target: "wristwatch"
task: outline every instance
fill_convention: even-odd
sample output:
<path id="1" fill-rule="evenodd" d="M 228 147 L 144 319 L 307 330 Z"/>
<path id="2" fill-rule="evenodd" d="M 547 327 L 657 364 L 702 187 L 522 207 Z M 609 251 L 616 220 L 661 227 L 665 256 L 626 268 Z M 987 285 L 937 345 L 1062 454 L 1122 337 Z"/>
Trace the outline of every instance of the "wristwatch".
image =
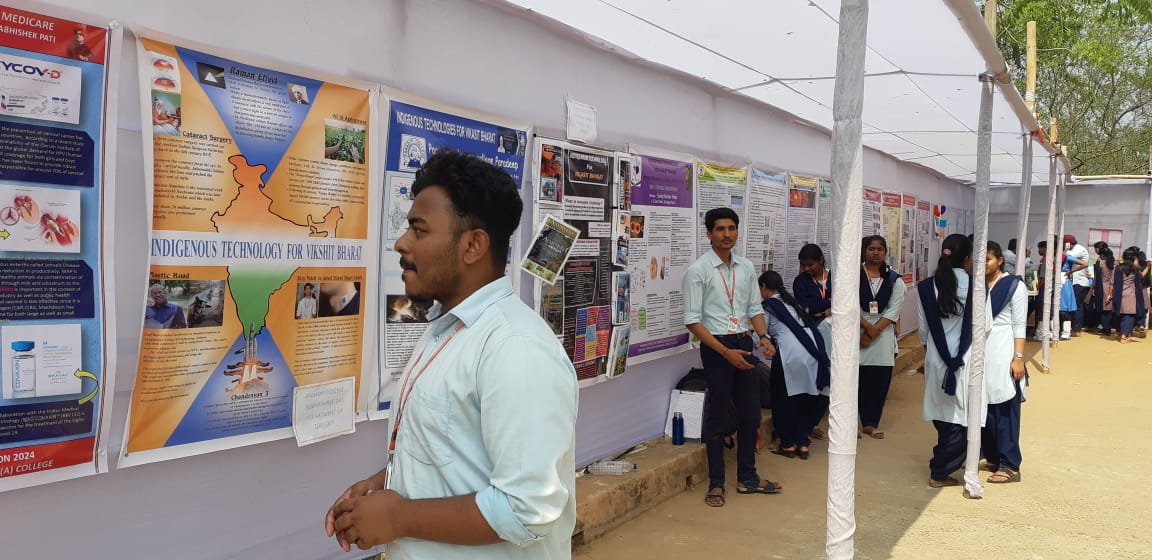
<path id="1" fill-rule="evenodd" d="M 1024 354 L 1018 352 L 1014 354 L 1014 357 L 1017 358 L 1021 359 L 1025 358 Z"/>

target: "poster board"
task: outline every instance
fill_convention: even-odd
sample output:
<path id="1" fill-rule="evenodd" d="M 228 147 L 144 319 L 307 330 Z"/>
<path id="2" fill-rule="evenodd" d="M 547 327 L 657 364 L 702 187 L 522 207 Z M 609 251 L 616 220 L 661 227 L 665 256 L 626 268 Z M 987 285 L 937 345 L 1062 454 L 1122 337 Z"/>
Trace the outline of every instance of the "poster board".
<path id="1" fill-rule="evenodd" d="M 45 7 L 43 12 L 0 6 L 4 24 L 0 44 L 4 64 L 0 74 L 0 173 L 2 177 L 0 215 L 0 323 L 0 492 L 105 472 L 108 468 L 106 449 L 109 426 L 105 419 L 112 406 L 113 381 L 117 317 L 109 280 L 114 273 L 110 228 L 113 223 L 116 102 L 119 70 L 122 30 L 114 20 Z"/>
<path id="2" fill-rule="evenodd" d="M 787 230 L 787 216 L 788 190 L 786 173 L 770 171 L 756 167 L 750 167 L 749 174 L 746 225 L 743 229 L 744 255 L 751 260 L 759 272 L 770 270 L 780 272 L 786 269 L 788 257 L 784 250 L 784 242 Z"/>
<path id="3" fill-rule="evenodd" d="M 481 113 L 384 88 L 379 103 L 379 113 L 386 127 L 387 146 L 381 159 L 384 163 L 381 180 L 384 202 L 381 230 L 384 242 L 378 248 L 380 259 L 380 329 L 376 343 L 379 366 L 373 373 L 375 386 L 370 396 L 369 419 L 375 420 L 389 417 L 394 394 L 401 375 L 428 326 L 428 304 L 407 297 L 395 244 L 408 230 L 407 214 L 414 198 L 411 188 L 417 171 L 434 151 L 445 147 L 474 155 L 506 171 L 522 193 L 529 165 L 531 126 L 507 118 Z M 513 251 L 519 246 L 519 232 L 512 237 L 508 266 L 508 272 L 515 290 L 520 274 L 515 271 L 521 256 Z"/>
<path id="4" fill-rule="evenodd" d="M 899 271 L 906 285 L 912 285 L 917 278 L 915 274 L 917 257 L 915 252 L 916 216 L 917 197 L 906 193 L 902 195 L 901 220 L 899 243 L 900 258 L 901 266 Z"/>
<path id="5" fill-rule="evenodd" d="M 689 350 L 689 335 L 684 325 L 684 301 L 682 280 L 687 270 L 697 258 L 697 216 L 694 206 L 693 163 L 686 158 L 664 157 L 655 155 L 633 154 L 632 222 L 629 262 L 632 304 L 629 363 L 641 363 Z"/>
<path id="6" fill-rule="evenodd" d="M 803 246 L 817 241 L 817 207 L 819 179 L 789 174 L 789 181 L 787 227 L 785 251 L 786 255 L 785 268 L 782 274 L 785 286 L 791 286 L 793 281 L 800 273 L 798 255 Z"/>
<path id="7" fill-rule="evenodd" d="M 376 323 L 376 256 L 373 241 L 378 238 L 379 193 L 369 187 L 375 182 L 375 90 L 371 84 L 318 74 L 140 29 L 137 42 L 140 82 L 144 128 L 146 190 L 151 218 L 148 293 L 139 295 L 144 306 L 141 347 L 120 464 L 129 466 L 292 437 L 292 398 L 295 387 L 347 378 L 357 380 L 373 356 L 372 331 Z"/>

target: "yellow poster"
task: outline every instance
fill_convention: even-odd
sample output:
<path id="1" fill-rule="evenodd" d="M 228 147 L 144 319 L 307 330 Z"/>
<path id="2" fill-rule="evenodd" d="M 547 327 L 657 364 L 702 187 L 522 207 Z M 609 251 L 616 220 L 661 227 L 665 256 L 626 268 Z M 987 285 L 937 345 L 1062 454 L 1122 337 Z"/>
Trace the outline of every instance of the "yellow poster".
<path id="1" fill-rule="evenodd" d="M 374 325 L 375 279 L 367 246 L 381 202 L 371 190 L 370 147 L 374 95 L 368 87 L 352 87 L 258 66 L 150 38 L 139 39 L 141 83 L 152 125 L 145 127 L 145 148 L 152 161 L 150 183 L 152 220 L 148 290 L 142 295 L 144 324 L 122 464 L 137 464 L 291 436 L 293 391 L 297 387 L 359 375 L 366 358 L 366 325 Z"/>

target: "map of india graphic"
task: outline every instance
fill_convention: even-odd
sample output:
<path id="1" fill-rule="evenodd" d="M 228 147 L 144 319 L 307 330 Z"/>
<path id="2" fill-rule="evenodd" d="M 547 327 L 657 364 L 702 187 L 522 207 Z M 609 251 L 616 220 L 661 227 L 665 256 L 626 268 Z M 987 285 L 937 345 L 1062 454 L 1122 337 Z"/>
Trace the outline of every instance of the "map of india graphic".
<path id="1" fill-rule="evenodd" d="M 298 224 L 270 210 L 274 201 L 264 193 L 264 176 L 268 168 L 262 164 L 252 165 L 244 155 L 234 155 L 227 160 L 234 168 L 233 176 L 238 187 L 236 196 L 224 211 L 215 213 L 211 219 L 217 232 L 240 236 L 291 238 L 296 237 L 336 237 L 338 225 L 343 216 L 340 207 L 332 207 L 320 221 L 314 221 L 311 215 L 307 216 L 308 224 Z M 247 338 L 264 328 L 269 305 L 269 297 L 289 281 L 295 272 L 295 266 L 250 265 L 252 266 L 229 266 L 228 284 L 237 308 L 237 314 Z"/>

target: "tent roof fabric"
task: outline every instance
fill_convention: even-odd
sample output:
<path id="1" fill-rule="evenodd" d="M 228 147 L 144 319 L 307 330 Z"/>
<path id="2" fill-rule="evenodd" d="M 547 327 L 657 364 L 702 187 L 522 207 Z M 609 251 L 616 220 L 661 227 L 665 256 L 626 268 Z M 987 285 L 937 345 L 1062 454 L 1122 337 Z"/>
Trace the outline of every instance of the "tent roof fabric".
<path id="1" fill-rule="evenodd" d="M 553 20 L 594 39 L 601 47 L 701 78 L 725 90 L 768 104 L 827 130 L 832 130 L 839 8 L 839 0 L 597 0 L 501 0 L 508 4 Z M 977 123 L 980 93 L 979 75 L 987 70 L 987 64 L 947 4 L 939 0 L 887 0 L 870 5 L 863 119 L 863 144 L 903 161 L 927 167 L 952 180 L 975 183 Z M 993 115 L 992 183 L 1020 184 L 1025 130 L 1010 106 L 998 98 Z M 1034 148 L 1033 184 L 1048 184 L 1048 152 Z"/>

